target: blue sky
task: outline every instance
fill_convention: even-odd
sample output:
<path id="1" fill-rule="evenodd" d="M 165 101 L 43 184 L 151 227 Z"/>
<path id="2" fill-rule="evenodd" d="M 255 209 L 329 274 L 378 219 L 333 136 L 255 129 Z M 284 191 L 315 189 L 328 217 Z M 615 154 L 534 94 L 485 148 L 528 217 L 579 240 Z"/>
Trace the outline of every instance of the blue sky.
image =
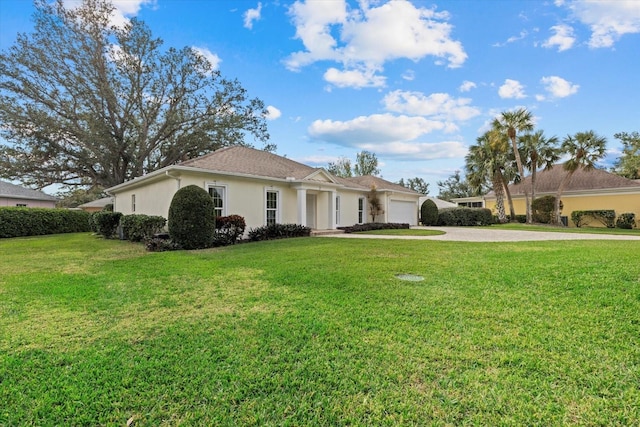
<path id="1" fill-rule="evenodd" d="M 237 78 L 253 97 L 261 98 L 271 111 L 268 124 L 271 141 L 278 146 L 277 153 L 313 166 L 324 166 L 342 156 L 354 160 L 357 153 L 364 149 L 377 153 L 383 178 L 393 181 L 418 176 L 430 183 L 430 195 L 438 195 L 437 182 L 464 168 L 464 157 L 469 147 L 499 112 L 525 106 L 535 115 L 536 128 L 561 138 L 579 131 L 593 130 L 608 139 L 608 156 L 601 166 L 608 166 L 619 156 L 620 144 L 613 138 L 615 132 L 640 130 L 640 0 L 475 1 L 341 0 L 291 1 L 122 0 L 114 2 L 120 11 L 114 22 L 136 16 L 147 23 L 155 36 L 163 39 L 166 47 L 191 46 L 200 50 L 226 77 Z M 12 45 L 18 32 L 31 32 L 33 5 L 29 0 L 0 0 L 0 50 Z"/>

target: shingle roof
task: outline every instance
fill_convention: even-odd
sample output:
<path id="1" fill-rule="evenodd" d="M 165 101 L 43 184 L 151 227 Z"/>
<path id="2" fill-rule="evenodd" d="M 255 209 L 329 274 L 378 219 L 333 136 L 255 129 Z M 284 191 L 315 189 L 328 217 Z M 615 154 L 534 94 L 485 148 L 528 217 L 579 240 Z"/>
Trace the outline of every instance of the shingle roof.
<path id="1" fill-rule="evenodd" d="M 261 150 L 240 146 L 232 146 L 217 150 L 206 155 L 183 162 L 178 165 L 182 166 L 191 167 L 223 172 L 236 173 L 283 179 L 290 177 L 297 179 L 303 179 L 319 169 Z"/>
<path id="2" fill-rule="evenodd" d="M 344 179 L 348 182 L 357 184 L 368 189 L 370 189 L 375 186 L 376 190 L 381 191 L 387 190 L 396 191 L 407 192 L 411 193 L 420 194 L 412 190 L 399 184 L 390 182 L 378 177 L 370 175 L 364 175 L 366 176 L 361 176 L 346 178 Z"/>
<path id="3" fill-rule="evenodd" d="M 17 185 L 2 181 L 0 181 L 0 197 L 22 199 L 38 200 L 47 201 L 56 201 L 59 200 L 55 197 L 44 193 L 40 191 L 30 189 Z"/>
<path id="4" fill-rule="evenodd" d="M 601 169 L 597 169 L 585 170 L 581 168 L 575 171 L 564 188 L 564 192 L 579 191 L 598 190 L 624 188 L 640 188 L 640 183 L 636 181 L 619 176 Z M 539 171 L 536 176 L 536 194 L 557 192 L 559 186 L 561 181 L 568 173 L 559 163 L 546 171 Z M 530 186 L 531 176 L 527 176 L 522 183 L 509 185 L 512 196 L 523 195 L 523 185 Z"/>
<path id="5" fill-rule="evenodd" d="M 78 208 L 103 208 L 107 205 L 113 203 L 113 198 L 111 197 L 104 197 L 106 198 L 102 198 L 85 203 L 78 206 Z"/>

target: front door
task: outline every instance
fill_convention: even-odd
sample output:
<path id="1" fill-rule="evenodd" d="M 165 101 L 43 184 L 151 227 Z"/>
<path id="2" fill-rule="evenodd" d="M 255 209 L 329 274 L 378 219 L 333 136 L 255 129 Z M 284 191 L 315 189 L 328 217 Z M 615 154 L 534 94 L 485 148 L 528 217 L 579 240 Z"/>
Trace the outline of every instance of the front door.
<path id="1" fill-rule="evenodd" d="M 316 194 L 306 194 L 306 225 L 314 230 L 316 227 Z"/>

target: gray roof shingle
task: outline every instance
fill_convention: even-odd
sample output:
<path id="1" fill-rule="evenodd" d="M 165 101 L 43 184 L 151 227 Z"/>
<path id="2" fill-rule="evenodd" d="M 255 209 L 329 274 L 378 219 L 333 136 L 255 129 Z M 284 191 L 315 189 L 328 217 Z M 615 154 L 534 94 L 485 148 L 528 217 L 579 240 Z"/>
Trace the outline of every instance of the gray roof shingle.
<path id="1" fill-rule="evenodd" d="M 0 181 L 0 197 L 8 198 L 23 199 L 35 200 L 48 201 L 56 201 L 59 200 L 55 197 L 47 194 L 40 191 L 30 189 L 3 181 Z"/>

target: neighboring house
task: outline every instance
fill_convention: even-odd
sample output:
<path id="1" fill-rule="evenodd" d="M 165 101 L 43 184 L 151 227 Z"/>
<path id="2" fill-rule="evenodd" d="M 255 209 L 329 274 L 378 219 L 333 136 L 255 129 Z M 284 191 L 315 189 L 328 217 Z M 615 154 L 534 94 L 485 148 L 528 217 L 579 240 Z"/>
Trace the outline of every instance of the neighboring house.
<path id="1" fill-rule="evenodd" d="M 614 210 L 617 216 L 623 213 L 635 213 L 637 219 L 640 219 L 640 181 L 628 179 L 599 169 L 593 169 L 586 171 L 580 168 L 572 176 L 561 195 L 561 200 L 563 204 L 562 215 L 567 225 L 575 227 L 570 219 L 572 211 L 585 210 Z M 550 195 L 555 196 L 560 183 L 567 173 L 561 165 L 556 165 L 547 171 L 537 172 L 535 198 Z M 516 213 L 523 216 L 526 212 L 525 200 L 523 191 L 525 185 L 530 188 L 531 177 L 527 176 L 522 183 L 509 186 Z M 491 192 L 484 197 L 485 205 L 495 213 L 495 194 Z M 505 198 L 505 207 L 508 213 L 508 205 Z M 595 221 L 589 225 L 598 226 Z"/>
<path id="2" fill-rule="evenodd" d="M 58 199 L 55 197 L 44 193 L 40 191 L 30 189 L 17 185 L 2 181 L 0 181 L 0 207 L 10 207 L 51 208 L 55 208 Z"/>
<path id="3" fill-rule="evenodd" d="M 376 222 L 399 222 L 417 225 L 418 201 L 420 194 L 412 190 L 376 177 L 368 176 L 349 178 L 335 177 L 322 168 L 314 168 L 268 152 L 240 146 L 224 148 L 203 156 L 158 170 L 105 190 L 113 197 L 114 211 L 129 214 L 159 215 L 167 218 L 171 201 L 177 190 L 188 185 L 196 185 L 208 191 L 214 201 L 216 216 L 236 214 L 245 217 L 247 229 L 274 223 L 294 223 L 307 226 L 313 229 L 335 229 L 339 226 L 347 226 L 371 221 L 368 198 L 371 187 L 375 186 L 383 211 L 376 218 Z"/>
<path id="4" fill-rule="evenodd" d="M 93 213 L 94 212 L 101 211 L 109 204 L 113 203 L 113 197 L 105 197 L 89 202 L 79 205 L 76 207 L 85 211 Z"/>

